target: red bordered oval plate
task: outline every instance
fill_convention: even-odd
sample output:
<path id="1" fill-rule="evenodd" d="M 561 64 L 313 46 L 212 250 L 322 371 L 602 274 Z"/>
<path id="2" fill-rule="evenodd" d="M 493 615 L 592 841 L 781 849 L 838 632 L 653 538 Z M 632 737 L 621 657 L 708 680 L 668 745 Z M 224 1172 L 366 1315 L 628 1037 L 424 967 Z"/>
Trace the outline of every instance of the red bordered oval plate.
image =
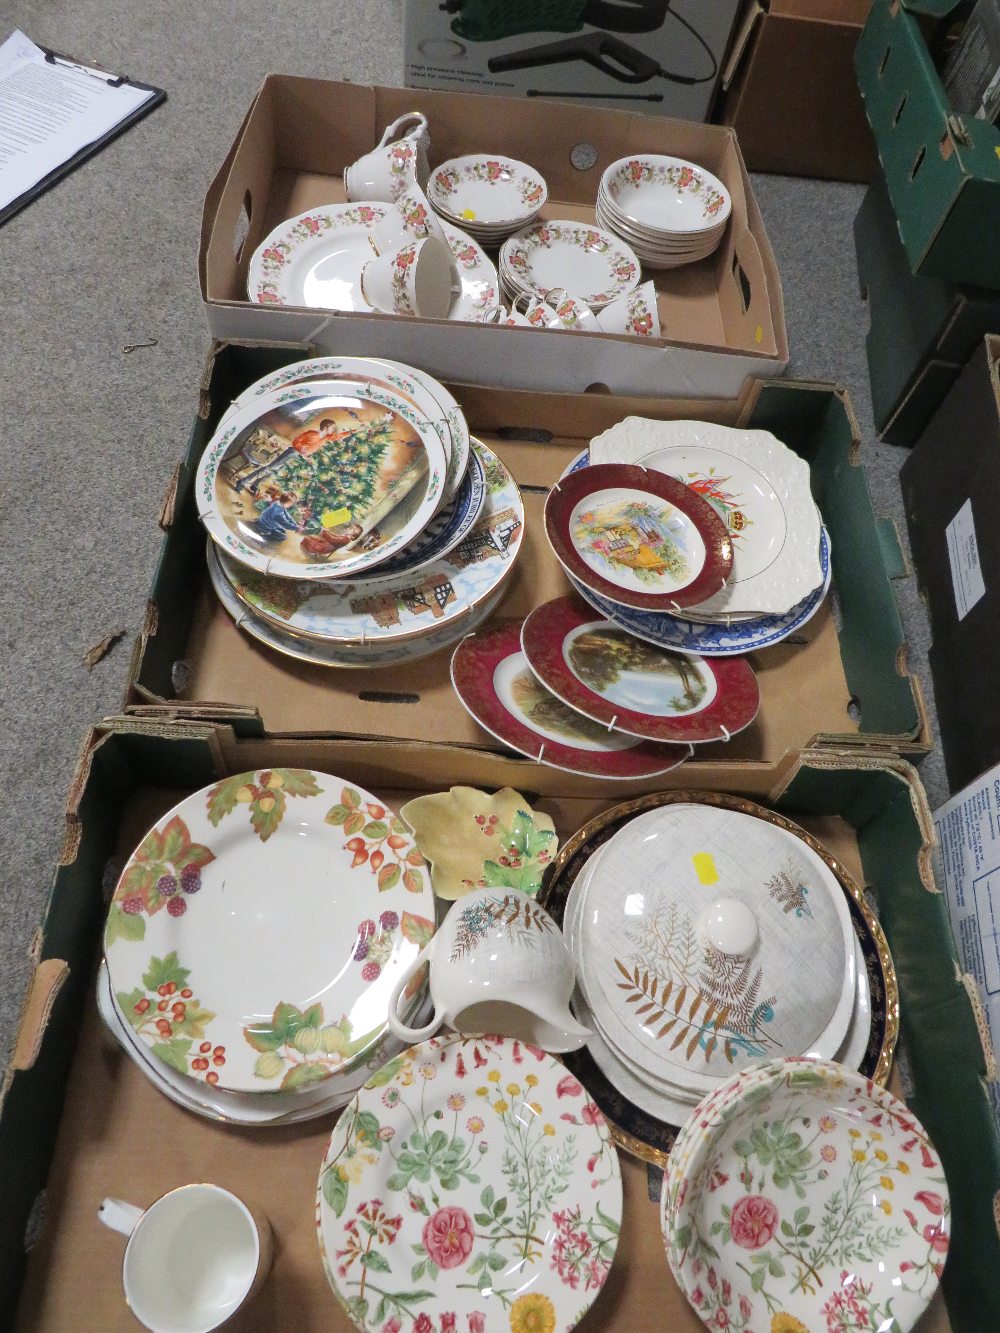
<path id="1" fill-rule="evenodd" d="M 548 495 L 544 514 L 546 534 L 556 556 L 567 572 L 593 591 L 620 605 L 651 611 L 669 612 L 700 604 L 724 587 L 733 566 L 732 544 L 725 524 L 703 497 L 672 477 L 636 465 L 602 464 L 582 469 L 559 480 Z"/>
<path id="2" fill-rule="evenodd" d="M 576 711 L 619 732 L 651 740 L 690 743 L 726 740 L 753 722 L 759 707 L 759 686 L 747 659 L 736 657 L 713 659 L 675 653 L 638 639 L 573 596 L 564 596 L 537 607 L 524 622 L 520 641 L 531 671 L 550 691 Z"/>
<path id="3" fill-rule="evenodd" d="M 475 721 L 503 744 L 547 766 L 609 780 L 627 780 L 664 774 L 679 765 L 690 753 L 689 747 L 659 744 L 614 732 L 575 712 L 553 694 L 533 675 L 519 641 L 523 621 L 502 618 L 461 641 L 451 660 L 451 679 L 458 698 Z"/>

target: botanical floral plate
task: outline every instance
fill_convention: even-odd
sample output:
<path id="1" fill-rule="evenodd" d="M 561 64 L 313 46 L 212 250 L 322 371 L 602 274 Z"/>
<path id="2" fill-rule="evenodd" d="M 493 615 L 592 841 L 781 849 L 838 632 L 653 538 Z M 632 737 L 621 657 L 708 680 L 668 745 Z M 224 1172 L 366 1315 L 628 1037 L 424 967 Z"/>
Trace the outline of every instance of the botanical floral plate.
<path id="1" fill-rule="evenodd" d="M 752 668 L 744 658 L 711 659 L 674 653 L 647 643 L 595 613 L 577 597 L 566 596 L 538 606 L 525 620 L 521 636 L 522 647 L 535 676 L 574 710 L 617 731 L 654 740 L 694 743 L 727 740 L 753 722 L 759 708 L 759 688 Z"/>
<path id="2" fill-rule="evenodd" d="M 195 485 L 200 517 L 210 536 L 241 563 L 264 573 L 299 579 L 338 577 L 368 569 L 396 554 L 424 529 L 442 505 L 448 454 L 433 423 L 403 398 L 371 384 L 343 381 L 315 381 L 260 395 L 215 431 L 199 462 Z"/>
<path id="3" fill-rule="evenodd" d="M 546 535 L 557 558 L 571 576 L 614 604 L 649 612 L 677 612 L 708 600 L 725 585 L 733 565 L 733 545 L 726 526 L 711 505 L 691 488 L 656 471 L 630 465 L 601 464 L 566 473 L 547 495 L 544 513 Z"/>
<path id="4" fill-rule="evenodd" d="M 521 620 L 503 619 L 463 639 L 452 656 L 451 678 L 457 697 L 476 722 L 502 743 L 544 765 L 608 780 L 622 780 L 670 772 L 688 756 L 690 749 L 674 745 L 659 744 L 612 732 L 575 712 L 550 692 L 532 673 L 520 645 Z"/>
<path id="5" fill-rule="evenodd" d="M 320 1246 L 331 1287 L 357 1327 L 366 1333 L 437 1332 L 559 1333 L 574 1328 L 600 1293 L 615 1255 L 622 1215 L 622 1190 L 617 1156 L 600 1111 L 588 1100 L 580 1083 L 544 1052 L 509 1039 L 451 1037 L 425 1042 L 407 1051 L 390 1080 L 368 1083 L 344 1111 L 332 1135 L 319 1180 L 316 1221 Z"/>
<path id="6" fill-rule="evenodd" d="M 688 1299 L 707 1325 L 746 1333 L 753 1330 L 910 1330 L 937 1288 L 949 1245 L 950 1203 L 943 1168 L 921 1125 L 906 1106 L 884 1089 L 836 1064 L 786 1059 L 735 1078 L 711 1103 L 702 1103 L 683 1130 L 667 1168 L 661 1215 L 670 1266 Z"/>
<path id="7" fill-rule="evenodd" d="M 414 835 L 418 847 L 430 867 L 432 886 L 437 897 L 451 902 L 481 887 L 510 887 L 532 896 L 539 890 L 544 874 L 559 846 L 552 817 L 533 809 L 522 795 L 508 787 L 491 795 L 470 787 L 454 786 L 448 791 L 419 796 L 401 807 L 400 814 Z"/>
<path id="8" fill-rule="evenodd" d="M 386 1039 L 388 999 L 401 973 L 434 932 L 434 905 L 424 862 L 403 823 L 375 797 L 343 780 L 307 770 L 282 768 L 231 776 L 184 799 L 149 831 L 126 865 L 114 894 L 105 929 L 105 954 L 118 1008 L 153 1055 L 189 1078 L 232 1091 L 256 1092 L 305 1088 L 367 1059 Z"/>
<path id="9" fill-rule="evenodd" d="M 325 582 L 276 578 L 248 570 L 222 553 L 221 565 L 239 598 L 255 612 L 288 633 L 322 640 L 325 644 L 386 646 L 414 639 L 469 614 L 508 580 L 522 544 L 524 513 L 519 489 L 503 463 L 493 452 L 478 444 L 477 472 L 484 480 L 481 515 L 454 549 L 422 568 L 383 579 L 355 583 L 347 577 Z"/>
<path id="10" fill-rule="evenodd" d="M 556 220 L 537 222 L 505 241 L 500 252 L 500 272 L 508 274 L 514 287 L 542 297 L 551 289 L 558 288 L 575 293 L 589 306 L 596 310 L 625 295 L 640 284 L 642 276 L 638 258 L 624 242 L 609 232 L 574 221 Z"/>
<path id="11" fill-rule="evenodd" d="M 712 229 L 725 222 L 731 211 L 731 199 L 724 185 L 711 173 L 694 163 L 664 155 L 646 154 L 620 159 L 610 165 L 602 175 L 599 191 L 610 210 L 655 236 L 665 233 L 689 235 Z"/>
<path id="12" fill-rule="evenodd" d="M 466 155 L 447 160 L 431 173 L 427 188 L 427 195 L 433 207 L 462 226 L 474 231 L 480 226 L 513 229 L 524 225 L 532 219 L 546 201 L 547 191 L 544 180 L 534 168 L 515 159 L 492 155 Z"/>
<path id="13" fill-rule="evenodd" d="M 262 395 L 291 385 L 316 380 L 362 379 L 405 398 L 433 422 L 445 445 L 448 461 L 445 489 L 446 500 L 457 495 L 470 462 L 471 444 L 467 423 L 459 405 L 444 385 L 425 372 L 403 363 L 370 357 L 317 357 L 287 365 L 259 379 L 239 394 L 220 419 L 219 427 L 225 426 L 233 413 Z"/>

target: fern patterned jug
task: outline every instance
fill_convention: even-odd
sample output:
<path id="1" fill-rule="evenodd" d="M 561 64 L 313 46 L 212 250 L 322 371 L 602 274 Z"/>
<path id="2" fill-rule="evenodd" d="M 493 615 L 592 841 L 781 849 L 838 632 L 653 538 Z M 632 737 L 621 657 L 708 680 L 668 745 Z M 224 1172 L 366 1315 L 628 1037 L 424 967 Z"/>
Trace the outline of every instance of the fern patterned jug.
<path id="1" fill-rule="evenodd" d="M 388 1020 L 391 1031 L 401 1039 L 415 1044 L 429 1038 L 445 1023 L 465 1035 L 494 1035 L 515 1038 L 554 1054 L 578 1050 L 593 1034 L 575 1021 L 568 1005 L 576 981 L 573 963 L 560 930 L 548 913 L 524 894 L 510 889 L 484 888 L 465 895 L 452 906 L 440 928 L 400 978 L 390 998 Z M 429 967 L 429 984 L 434 1013 L 429 1023 L 421 1028 L 408 1027 L 399 1017 L 398 1006 L 411 979 L 425 964 Z"/>

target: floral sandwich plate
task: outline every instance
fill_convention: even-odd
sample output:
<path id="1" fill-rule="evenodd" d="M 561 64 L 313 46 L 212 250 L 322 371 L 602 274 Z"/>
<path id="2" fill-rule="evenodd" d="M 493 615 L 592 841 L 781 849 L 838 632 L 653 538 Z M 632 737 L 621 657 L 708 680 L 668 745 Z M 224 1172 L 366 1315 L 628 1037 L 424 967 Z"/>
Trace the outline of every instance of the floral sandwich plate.
<path id="1" fill-rule="evenodd" d="M 300 579 L 339 577 L 369 569 L 403 550 L 428 524 L 443 505 L 447 460 L 445 446 L 433 423 L 405 399 L 367 382 L 315 381 L 264 394 L 237 412 L 214 433 L 199 462 L 195 484 L 200 517 L 211 538 L 242 564 L 265 573 Z"/>
<path id="2" fill-rule="evenodd" d="M 524 525 L 524 511 L 519 489 L 503 463 L 492 451 L 477 442 L 475 475 L 482 478 L 482 513 L 467 529 L 460 544 L 425 567 L 388 578 L 357 583 L 346 577 L 327 583 L 281 579 L 248 570 L 221 552 L 220 564 L 240 600 L 256 614 L 290 635 L 309 637 L 330 645 L 388 646 L 403 643 L 454 625 L 484 603 L 509 579 L 519 552 Z"/>
<path id="3" fill-rule="evenodd" d="M 459 404 L 447 389 L 430 375 L 407 364 L 370 357 L 317 357 L 287 365 L 257 380 L 236 397 L 220 419 L 219 426 L 225 426 L 233 413 L 264 394 L 312 380 L 363 380 L 406 398 L 434 424 L 444 442 L 449 461 L 445 487 L 446 499 L 451 499 L 458 493 L 470 462 L 471 442 L 467 424 Z"/>
<path id="4" fill-rule="evenodd" d="M 237 1093 L 303 1089 L 366 1061 L 386 1040 L 388 999 L 398 978 L 434 932 L 434 905 L 423 859 L 402 822 L 372 795 L 337 778 L 303 769 L 280 768 L 231 776 L 186 798 L 159 820 L 132 855 L 118 882 L 105 926 L 104 945 L 110 981 L 120 1011 L 152 1055 L 190 1078 Z"/>
<path id="5" fill-rule="evenodd" d="M 644 811 L 694 800 L 721 808 L 738 810 L 790 831 L 807 843 L 835 875 L 848 903 L 857 948 L 867 979 L 867 1001 L 863 985 L 859 983 L 856 1031 L 840 1054 L 865 1076 L 884 1084 L 888 1080 L 899 1029 L 899 999 L 894 966 L 885 936 L 856 882 L 825 848 L 801 828 L 777 814 L 744 799 L 719 793 L 674 792 L 653 794 L 627 801 L 593 818 L 564 844 L 538 897 L 556 922 L 564 925 L 569 896 L 595 855 L 617 832 Z M 581 1081 L 606 1116 L 619 1146 L 645 1161 L 664 1167 L 677 1135 L 677 1125 L 683 1122 L 690 1107 L 676 1108 L 673 1120 L 665 1107 L 658 1114 L 629 1095 L 629 1090 L 588 1046 L 561 1058 L 568 1068 Z M 868 1012 L 867 1042 L 862 1033 L 865 1008 Z M 576 1016 L 586 1022 L 579 1010 Z"/>
<path id="6" fill-rule="evenodd" d="M 576 597 L 566 596 L 539 606 L 525 620 L 521 636 L 522 646 L 533 674 L 556 695 L 576 711 L 616 731 L 653 740 L 692 743 L 726 740 L 752 723 L 758 711 L 760 696 L 757 680 L 747 660 L 740 658 L 711 659 L 674 653 L 637 638 L 610 620 L 596 616 L 589 606 Z"/>
<path id="7" fill-rule="evenodd" d="M 692 1306 L 709 1327 L 772 1330 L 776 1333 L 810 1333 L 814 1330 L 911 1330 L 938 1286 L 949 1246 L 950 1204 L 943 1168 L 921 1125 L 905 1105 L 886 1090 L 836 1064 L 785 1059 L 736 1077 L 710 1102 L 702 1103 L 679 1137 L 668 1167 L 661 1205 L 661 1219 L 670 1267 Z"/>
<path id="8" fill-rule="evenodd" d="M 615 1256 L 622 1216 L 622 1190 L 618 1157 L 602 1116 L 577 1082 L 550 1055 L 509 1039 L 451 1037 L 428 1041 L 407 1051 L 390 1080 L 366 1085 L 344 1111 L 333 1132 L 319 1179 L 316 1210 L 317 1233 L 328 1279 L 344 1309 L 363 1333 L 439 1333 L 500 1333 L 560 1333 L 573 1329 L 600 1294 Z"/>
<path id="9" fill-rule="evenodd" d="M 707 501 L 687 486 L 661 473 L 632 465 L 601 464 L 569 472 L 558 481 L 547 496 L 544 513 L 545 532 L 554 553 L 569 575 L 612 603 L 635 610 L 669 613 L 704 602 L 725 586 L 733 565 L 733 544 L 724 522 Z"/>
<path id="10" fill-rule="evenodd" d="M 522 621 L 503 618 L 467 637 L 457 646 L 451 662 L 451 680 L 457 696 L 471 717 L 497 740 L 524 755 L 548 766 L 607 780 L 624 780 L 667 773 L 690 755 L 690 748 L 656 743 L 613 732 L 576 712 L 551 693 L 533 674 L 520 644 Z"/>
<path id="11" fill-rule="evenodd" d="M 566 220 L 541 221 L 509 238 L 500 249 L 500 268 L 515 288 L 542 297 L 551 289 L 562 289 L 576 294 L 595 311 L 628 294 L 641 282 L 641 268 L 635 253 L 618 237 L 597 227 Z"/>

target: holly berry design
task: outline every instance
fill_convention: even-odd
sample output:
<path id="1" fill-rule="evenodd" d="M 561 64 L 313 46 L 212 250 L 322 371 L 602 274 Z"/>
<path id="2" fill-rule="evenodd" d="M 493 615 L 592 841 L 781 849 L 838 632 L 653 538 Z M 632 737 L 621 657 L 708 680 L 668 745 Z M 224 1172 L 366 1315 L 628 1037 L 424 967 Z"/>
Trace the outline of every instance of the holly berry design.
<path id="1" fill-rule="evenodd" d="M 189 969 L 180 966 L 177 953 L 172 951 L 162 958 L 153 956 L 141 980 L 143 985 L 128 992 L 116 992 L 119 1010 L 136 1033 L 148 1041 L 152 1054 L 180 1073 L 200 1079 L 211 1085 L 219 1083 L 219 1071 L 226 1065 L 226 1047 L 206 1039 L 206 1030 L 217 1015 L 203 1008 L 188 984 Z"/>
<path id="2" fill-rule="evenodd" d="M 180 817 L 174 816 L 161 828 L 154 827 L 146 836 L 130 860 L 117 886 L 109 913 L 105 936 L 106 949 L 118 939 L 135 941 L 145 938 L 146 925 L 145 918 L 165 909 L 170 916 L 177 918 L 183 916 L 192 897 L 200 891 L 202 884 L 202 870 L 216 858 L 207 846 L 193 842 L 186 824 Z"/>
<path id="3" fill-rule="evenodd" d="M 307 770 L 284 768 L 275 769 L 244 773 L 223 780 L 210 789 L 207 798 L 207 813 L 211 824 L 217 828 L 222 819 L 242 805 L 249 808 L 251 826 L 264 843 L 280 826 L 290 798 L 317 796 L 320 790 L 314 774 Z"/>
<path id="4" fill-rule="evenodd" d="M 339 804 L 332 807 L 325 817 L 327 824 L 343 827 L 348 837 L 343 847 L 352 853 L 352 869 L 367 864 L 376 876 L 380 893 L 391 890 L 401 881 L 406 891 L 420 894 L 424 888 L 422 869 L 426 863 L 400 819 L 381 805 L 371 802 L 362 803 L 360 794 L 353 788 L 343 787 Z"/>

